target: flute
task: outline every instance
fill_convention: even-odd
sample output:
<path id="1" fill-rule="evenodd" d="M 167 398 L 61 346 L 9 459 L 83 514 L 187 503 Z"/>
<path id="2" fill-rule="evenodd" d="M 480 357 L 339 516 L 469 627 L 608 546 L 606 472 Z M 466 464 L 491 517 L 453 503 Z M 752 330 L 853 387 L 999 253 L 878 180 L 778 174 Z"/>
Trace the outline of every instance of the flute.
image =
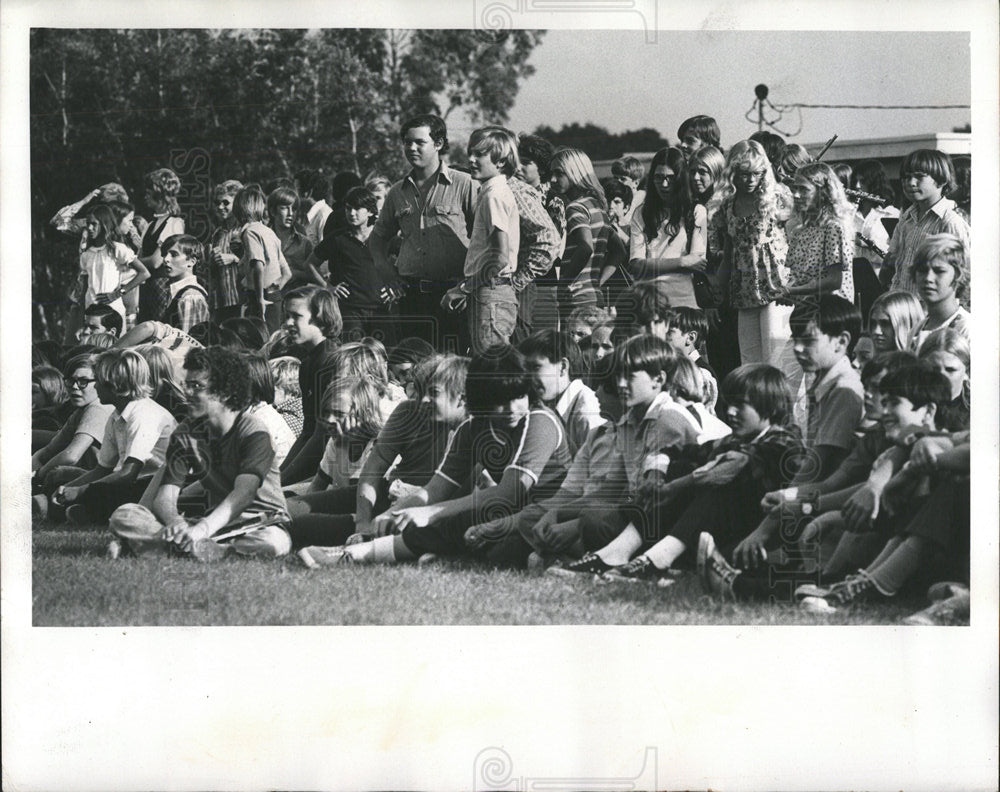
<path id="1" fill-rule="evenodd" d="M 848 188 L 845 188 L 845 194 L 856 202 L 863 200 L 866 200 L 879 206 L 883 206 L 887 203 L 886 199 L 880 196 L 862 191 Z"/>

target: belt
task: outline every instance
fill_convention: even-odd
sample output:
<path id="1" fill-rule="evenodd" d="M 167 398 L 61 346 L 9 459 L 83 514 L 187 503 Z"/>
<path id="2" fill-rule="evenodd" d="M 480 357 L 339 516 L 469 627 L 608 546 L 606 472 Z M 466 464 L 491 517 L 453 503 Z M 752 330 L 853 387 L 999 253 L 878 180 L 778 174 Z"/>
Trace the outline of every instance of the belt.
<path id="1" fill-rule="evenodd" d="M 430 280 L 407 278 L 407 282 L 410 288 L 413 288 L 422 293 L 435 293 L 445 291 L 455 285 L 453 281 L 449 282 L 445 282 L 436 280 Z"/>

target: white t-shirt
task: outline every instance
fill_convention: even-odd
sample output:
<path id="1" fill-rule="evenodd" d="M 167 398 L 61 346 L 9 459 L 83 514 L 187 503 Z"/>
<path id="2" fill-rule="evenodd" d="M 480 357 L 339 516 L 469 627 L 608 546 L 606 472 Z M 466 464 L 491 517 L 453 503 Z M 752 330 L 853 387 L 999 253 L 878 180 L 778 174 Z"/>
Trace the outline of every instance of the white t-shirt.
<path id="1" fill-rule="evenodd" d="M 88 283 L 85 298 L 85 308 L 96 302 L 97 295 L 112 292 L 123 284 L 123 272 L 131 271 L 130 264 L 138 258 L 131 249 L 119 242 L 113 242 L 111 251 L 106 245 L 85 248 L 80 255 L 80 268 L 87 275 Z M 125 307 L 120 297 L 108 305 L 125 317 Z"/>

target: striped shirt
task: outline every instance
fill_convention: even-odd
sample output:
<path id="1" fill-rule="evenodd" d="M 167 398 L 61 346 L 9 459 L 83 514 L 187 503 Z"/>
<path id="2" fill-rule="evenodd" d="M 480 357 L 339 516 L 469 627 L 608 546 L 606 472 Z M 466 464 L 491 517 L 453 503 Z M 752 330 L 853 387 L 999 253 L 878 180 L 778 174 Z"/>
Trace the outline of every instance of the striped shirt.
<path id="1" fill-rule="evenodd" d="M 891 239 L 889 248 L 884 263 L 895 268 L 890 288 L 894 290 L 902 290 L 917 294 L 917 288 L 912 276 L 911 269 L 918 248 L 928 235 L 944 233 L 952 234 L 959 238 L 968 248 L 970 240 L 970 230 L 968 225 L 956 210 L 954 201 L 943 197 L 925 212 L 922 217 L 918 217 L 916 207 L 911 205 L 901 213 L 899 222 Z"/>

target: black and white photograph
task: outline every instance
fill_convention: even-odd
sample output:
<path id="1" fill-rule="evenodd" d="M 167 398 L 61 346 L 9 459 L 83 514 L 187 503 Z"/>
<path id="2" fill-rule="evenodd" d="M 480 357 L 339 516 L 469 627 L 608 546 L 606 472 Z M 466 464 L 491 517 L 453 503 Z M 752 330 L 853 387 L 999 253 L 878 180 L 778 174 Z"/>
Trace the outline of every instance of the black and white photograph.
<path id="1" fill-rule="evenodd" d="M 17 789 L 996 789 L 997 761 L 997 10 L 984 4 L 820 3 L 669 4 L 662 0 L 580 3 L 471 0 L 441 4 L 257 4 L 133 9 L 116 1 L 59 13 L 15 2 L 4 8 L 3 95 L 3 429 L 4 784 Z"/>

